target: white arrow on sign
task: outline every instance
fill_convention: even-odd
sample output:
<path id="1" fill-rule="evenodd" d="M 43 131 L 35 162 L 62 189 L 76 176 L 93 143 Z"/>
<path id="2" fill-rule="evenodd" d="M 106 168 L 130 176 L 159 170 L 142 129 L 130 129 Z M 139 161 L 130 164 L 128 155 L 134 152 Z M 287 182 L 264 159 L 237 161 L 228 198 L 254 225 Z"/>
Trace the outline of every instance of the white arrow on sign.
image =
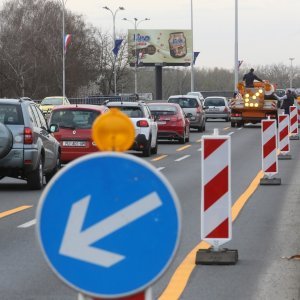
<path id="1" fill-rule="evenodd" d="M 105 267 L 110 267 L 124 259 L 125 257 L 121 255 L 100 249 L 91 247 L 90 245 L 113 233 L 123 227 L 149 213 L 162 205 L 162 203 L 156 192 L 153 192 L 130 205 L 101 221 L 83 231 L 82 228 L 88 209 L 91 196 L 87 196 L 73 204 L 70 213 L 59 252 L 60 254 L 80 260 L 90 263 Z"/>

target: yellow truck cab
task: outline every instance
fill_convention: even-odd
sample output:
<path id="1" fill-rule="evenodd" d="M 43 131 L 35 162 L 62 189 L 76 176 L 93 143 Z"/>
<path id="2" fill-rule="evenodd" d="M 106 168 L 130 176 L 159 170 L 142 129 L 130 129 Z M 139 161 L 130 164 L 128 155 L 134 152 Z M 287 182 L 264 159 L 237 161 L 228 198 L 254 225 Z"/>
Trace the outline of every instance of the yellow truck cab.
<path id="1" fill-rule="evenodd" d="M 269 117 L 277 120 L 278 112 L 277 106 L 278 102 L 273 94 L 275 90 L 275 86 L 267 81 L 262 82 L 254 82 L 254 87 L 252 88 L 245 87 L 244 82 L 239 82 L 237 86 L 238 90 L 238 94 L 235 98 L 231 100 L 231 126 L 234 127 L 237 125 L 237 128 L 243 126 L 247 123 L 260 123 L 262 119 L 265 119 Z"/>

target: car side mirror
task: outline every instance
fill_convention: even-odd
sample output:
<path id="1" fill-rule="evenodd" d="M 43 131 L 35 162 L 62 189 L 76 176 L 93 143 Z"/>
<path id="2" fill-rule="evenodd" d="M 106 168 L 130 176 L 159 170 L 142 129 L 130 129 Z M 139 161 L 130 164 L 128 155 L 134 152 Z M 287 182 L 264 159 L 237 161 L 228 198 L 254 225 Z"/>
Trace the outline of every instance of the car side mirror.
<path id="1" fill-rule="evenodd" d="M 59 126 L 56 124 L 51 124 L 50 127 L 50 132 L 53 133 L 54 133 L 59 131 Z"/>
<path id="2" fill-rule="evenodd" d="M 208 109 L 208 106 L 203 106 L 204 111 L 205 110 Z"/>

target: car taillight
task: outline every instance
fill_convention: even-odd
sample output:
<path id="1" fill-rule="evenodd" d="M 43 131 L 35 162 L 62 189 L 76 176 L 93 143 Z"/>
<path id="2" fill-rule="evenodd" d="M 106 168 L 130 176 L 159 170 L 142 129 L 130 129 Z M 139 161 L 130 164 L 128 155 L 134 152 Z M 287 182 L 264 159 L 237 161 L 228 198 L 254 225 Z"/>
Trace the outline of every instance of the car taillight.
<path id="1" fill-rule="evenodd" d="M 138 122 L 136 123 L 138 127 L 149 127 L 149 124 L 147 120 L 138 120 L 140 121 L 136 121 Z"/>
<path id="2" fill-rule="evenodd" d="M 33 134 L 31 128 L 25 127 L 24 130 L 24 144 L 32 144 L 33 142 Z"/>
<path id="3" fill-rule="evenodd" d="M 228 108 L 226 106 L 224 109 L 224 112 L 228 112 Z"/>
<path id="4" fill-rule="evenodd" d="M 176 122 L 179 120 L 177 116 L 173 116 L 169 119 L 171 120 L 169 121 Z"/>
<path id="5" fill-rule="evenodd" d="M 233 117 L 240 117 L 243 115 L 239 113 L 234 113 L 230 115 Z"/>

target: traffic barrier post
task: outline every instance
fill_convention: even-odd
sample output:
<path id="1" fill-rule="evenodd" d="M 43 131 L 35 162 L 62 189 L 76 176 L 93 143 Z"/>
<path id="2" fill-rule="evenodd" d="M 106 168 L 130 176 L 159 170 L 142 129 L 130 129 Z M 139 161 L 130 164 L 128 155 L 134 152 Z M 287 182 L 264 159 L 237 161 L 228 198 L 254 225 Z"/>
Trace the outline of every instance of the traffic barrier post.
<path id="1" fill-rule="evenodd" d="M 278 167 L 277 144 L 277 139 L 276 120 L 268 118 L 267 120 L 262 120 L 261 125 L 262 147 L 262 169 L 264 173 L 264 177 L 260 181 L 260 185 L 281 185 L 281 179 L 272 177 L 278 173 Z"/>
<path id="2" fill-rule="evenodd" d="M 296 106 L 294 105 L 289 107 L 290 117 L 290 140 L 299 140 L 298 129 L 298 110 Z"/>
<path id="3" fill-rule="evenodd" d="M 289 124 L 290 120 L 289 119 L 289 115 L 284 113 L 278 116 L 278 132 L 279 150 L 278 159 L 281 160 L 289 160 L 291 159 L 291 155 L 289 154 L 290 150 L 289 130 Z"/>
<path id="4" fill-rule="evenodd" d="M 202 169 L 201 173 L 202 183 L 201 212 L 201 239 L 213 245 L 211 249 L 198 249 L 196 256 L 196 264 L 235 264 L 238 259 L 238 251 L 219 247 L 232 239 L 231 199 L 231 140 L 230 136 L 220 136 L 216 128 L 212 136 L 202 136 L 202 150 L 201 161 Z"/>

